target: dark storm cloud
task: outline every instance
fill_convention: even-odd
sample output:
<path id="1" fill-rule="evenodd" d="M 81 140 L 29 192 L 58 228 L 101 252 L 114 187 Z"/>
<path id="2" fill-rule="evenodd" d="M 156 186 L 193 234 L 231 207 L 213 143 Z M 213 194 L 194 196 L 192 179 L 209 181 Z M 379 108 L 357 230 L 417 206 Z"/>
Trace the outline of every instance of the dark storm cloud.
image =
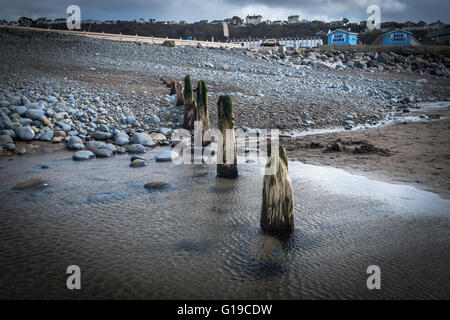
<path id="1" fill-rule="evenodd" d="M 227 0 L 229 2 L 241 5 L 263 4 L 269 6 L 275 3 L 279 6 L 295 11 L 296 9 L 309 15 L 326 15 L 329 17 L 345 17 L 343 16 L 358 18 L 364 21 L 369 16 L 366 12 L 368 5 L 377 5 L 380 7 L 383 21 L 390 21 L 394 20 L 401 21 L 412 20 L 416 21 L 423 20 L 434 21 L 437 19 L 445 20 L 447 23 L 450 19 L 450 1 L 446 0 L 429 0 L 425 1 L 421 0 L 339 0 L 335 1 L 329 0 L 281 0 L 277 1 L 265 0 Z"/>
<path id="2" fill-rule="evenodd" d="M 301 18 L 326 20 L 346 17 L 353 21 L 366 20 L 368 16 L 365 9 L 372 4 L 380 5 L 382 21 L 416 21 L 423 20 L 429 22 L 439 19 L 445 22 L 450 21 L 450 0 L 344 0 L 279 0 L 275 1 L 267 0 L 130 0 L 110 0 L 106 1 L 84 0 L 19 0 L 15 1 L 7 0 L 0 0 L 0 18 L 16 20 L 19 16 L 59 18 L 67 17 L 66 10 L 67 6 L 73 4 L 79 5 L 82 11 L 82 19 L 92 18 L 104 20 L 109 19 L 122 19 L 155 18 L 159 20 L 186 20 L 192 22 L 201 19 L 221 19 L 235 15 L 244 17 L 248 14 L 260 14 L 266 19 L 287 19 L 288 15 L 299 14 Z"/>

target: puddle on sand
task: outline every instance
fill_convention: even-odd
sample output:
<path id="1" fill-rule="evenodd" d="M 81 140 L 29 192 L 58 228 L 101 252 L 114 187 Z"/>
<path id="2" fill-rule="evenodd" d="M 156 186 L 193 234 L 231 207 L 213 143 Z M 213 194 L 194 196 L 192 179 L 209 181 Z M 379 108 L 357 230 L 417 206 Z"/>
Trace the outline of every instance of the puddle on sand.
<path id="1" fill-rule="evenodd" d="M 86 298 L 273 299 L 282 298 L 305 299 L 332 298 L 449 298 L 450 272 L 448 265 L 450 258 L 450 208 L 448 200 L 410 186 L 394 185 L 347 173 L 343 170 L 294 162 L 289 163 L 295 198 L 295 231 L 290 237 L 282 238 L 261 232 L 259 224 L 263 178 L 257 165 L 240 165 L 240 175 L 237 180 L 216 179 L 215 167 L 150 162 L 146 168 L 130 168 L 128 154 L 83 162 L 70 161 L 70 153 L 62 152 L 0 161 L 0 251 L 2 258 L 0 269 L 0 298 L 72 298 L 74 294 L 65 288 L 67 265 L 78 264 L 83 272 L 83 290 L 77 293 L 77 298 Z M 14 184 L 35 177 L 42 177 L 49 185 L 34 196 L 32 191 L 22 192 L 9 190 Z M 383 290 L 369 291 L 366 286 L 366 267 L 374 264 L 381 267 Z M 143 186 L 150 181 L 164 181 L 175 187 L 149 193 Z M 49 165 L 47 170 L 35 171 L 36 165 Z M 155 149 L 148 155 L 153 155 L 161 150 Z"/>
<path id="2" fill-rule="evenodd" d="M 421 190 L 413 186 L 400 184 L 394 184 L 371 179 L 365 176 L 357 175 L 352 174 L 344 170 L 327 166 L 319 166 L 300 163 L 302 162 L 290 162 L 289 166 L 292 179 L 297 179 L 306 181 L 312 183 L 325 190 L 334 194 L 339 194 L 347 196 L 353 196 L 377 200 L 396 207 L 407 215 L 416 214 L 450 218 L 450 200 L 444 199 L 434 193 Z"/>

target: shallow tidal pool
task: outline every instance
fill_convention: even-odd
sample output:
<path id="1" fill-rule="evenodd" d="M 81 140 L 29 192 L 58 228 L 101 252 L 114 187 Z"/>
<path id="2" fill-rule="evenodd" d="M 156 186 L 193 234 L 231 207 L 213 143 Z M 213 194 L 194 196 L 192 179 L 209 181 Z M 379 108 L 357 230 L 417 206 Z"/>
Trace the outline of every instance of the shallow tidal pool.
<path id="1" fill-rule="evenodd" d="M 289 169 L 295 196 L 295 231 L 288 238 L 262 233 L 259 224 L 262 189 L 261 165 L 240 164 L 238 180 L 217 179 L 215 166 L 162 164 L 149 159 L 149 165 L 142 168 L 129 168 L 129 155 L 78 162 L 72 161 L 72 153 L 64 151 L 32 156 L 0 159 L 0 298 L 54 298 L 255 299 L 450 298 L 450 201 L 410 186 L 386 183 L 351 174 L 339 169 L 289 162 Z M 66 286 L 66 267 L 77 264 L 81 269 L 81 290 L 68 290 Z M 368 290 L 366 268 L 375 264 L 381 268 L 381 290 Z M 35 177 L 43 178 L 47 185 L 26 190 L 11 190 L 16 183 Z M 166 187 L 147 190 L 143 185 L 151 181 L 165 181 Z M 145 158 L 151 159 L 159 151 L 155 149 L 145 154 Z"/>

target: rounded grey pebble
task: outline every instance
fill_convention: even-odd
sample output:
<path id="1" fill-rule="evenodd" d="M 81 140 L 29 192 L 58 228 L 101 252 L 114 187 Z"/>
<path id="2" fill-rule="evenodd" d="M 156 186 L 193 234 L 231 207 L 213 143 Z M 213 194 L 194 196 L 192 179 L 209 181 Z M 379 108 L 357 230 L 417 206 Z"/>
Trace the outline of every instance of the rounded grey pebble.
<path id="1" fill-rule="evenodd" d="M 78 161 L 93 159 L 95 156 L 93 152 L 86 150 L 82 150 L 84 151 L 79 151 L 74 154 L 73 156 L 73 160 Z"/>

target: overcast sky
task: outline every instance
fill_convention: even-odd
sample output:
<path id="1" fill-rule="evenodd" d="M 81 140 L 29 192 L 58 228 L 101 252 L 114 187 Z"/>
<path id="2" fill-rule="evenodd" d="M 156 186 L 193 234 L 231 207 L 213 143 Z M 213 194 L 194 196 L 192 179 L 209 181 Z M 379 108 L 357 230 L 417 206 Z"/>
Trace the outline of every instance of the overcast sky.
<path id="1" fill-rule="evenodd" d="M 189 22 L 193 22 L 203 19 L 211 20 L 222 19 L 236 15 L 242 18 L 249 14 L 261 14 L 264 19 L 277 20 L 287 20 L 288 15 L 300 15 L 300 19 L 315 20 L 339 20 L 345 17 L 355 22 L 366 20 L 369 15 L 366 11 L 367 7 L 372 4 L 379 5 L 381 10 L 381 21 L 394 21 L 403 22 L 408 20 L 416 22 L 422 20 L 428 22 L 439 20 L 449 23 L 450 19 L 450 0 L 291 0 L 148 0 L 9 0 L 0 0 L 0 18 L 11 20 L 16 20 L 21 16 L 26 16 L 34 19 L 39 17 L 58 18 L 67 18 L 66 9 L 68 5 L 75 4 L 80 6 L 82 19 L 92 18 L 102 20 L 129 20 L 143 18 L 147 19 L 152 18 L 159 20 L 185 20 Z"/>

